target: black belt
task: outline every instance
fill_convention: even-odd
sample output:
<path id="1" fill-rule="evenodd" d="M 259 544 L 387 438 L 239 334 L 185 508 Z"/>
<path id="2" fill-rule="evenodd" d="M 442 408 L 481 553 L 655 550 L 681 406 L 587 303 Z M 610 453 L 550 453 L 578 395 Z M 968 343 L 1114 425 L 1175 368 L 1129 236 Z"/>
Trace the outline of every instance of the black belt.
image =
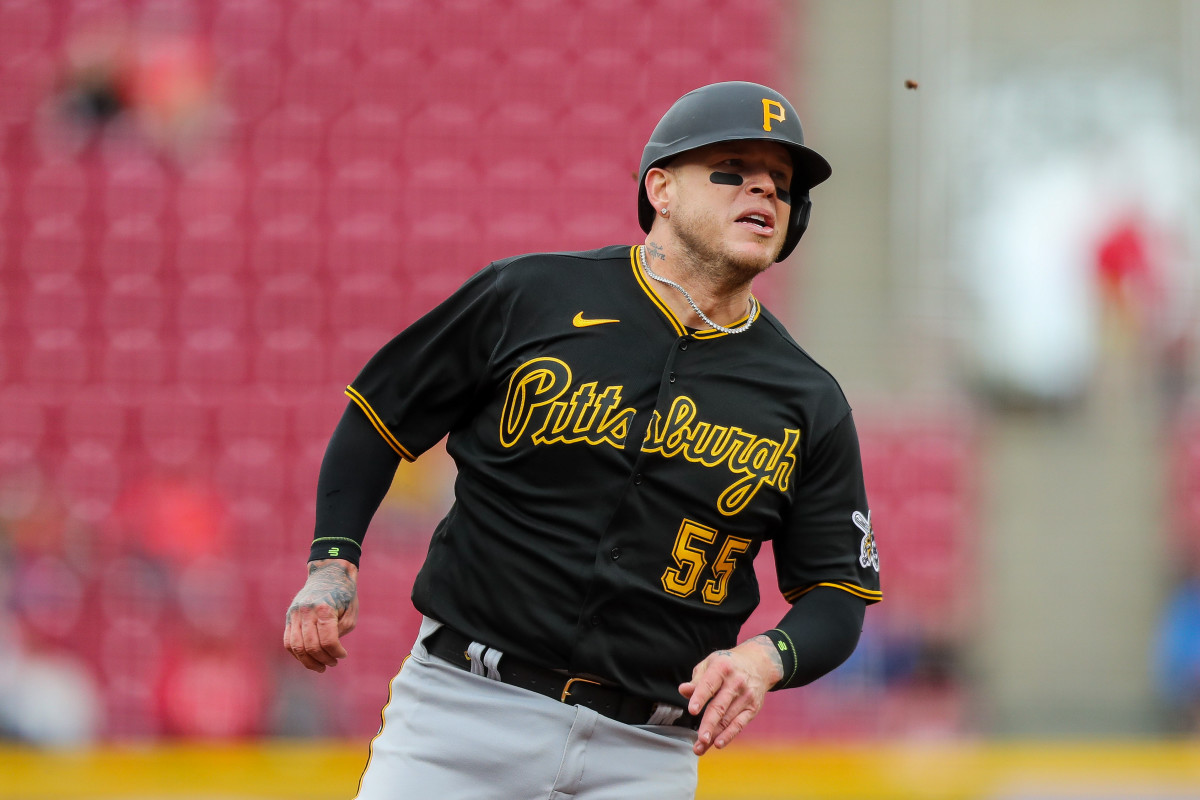
<path id="1" fill-rule="evenodd" d="M 565 703 L 583 706 L 605 716 L 626 724 L 648 724 L 657 704 L 655 701 L 629 694 L 616 687 L 607 686 L 590 679 L 575 677 L 525 663 L 506 655 L 501 658 L 500 681 Z M 424 644 L 429 653 L 463 670 L 470 671 L 472 660 L 467 651 L 473 639 L 444 625 L 425 639 Z M 701 718 L 690 715 L 685 710 L 679 718 L 667 724 L 696 729 Z"/>

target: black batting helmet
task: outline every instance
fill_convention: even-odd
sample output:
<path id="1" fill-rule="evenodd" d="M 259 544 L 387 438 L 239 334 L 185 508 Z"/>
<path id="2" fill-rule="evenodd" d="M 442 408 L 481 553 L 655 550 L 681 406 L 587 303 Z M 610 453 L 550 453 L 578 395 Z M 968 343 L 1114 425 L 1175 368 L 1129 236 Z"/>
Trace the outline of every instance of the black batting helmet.
<path id="1" fill-rule="evenodd" d="M 650 168 L 663 165 L 683 152 L 715 143 L 743 140 L 773 141 L 783 145 L 791 155 L 794 173 L 790 189 L 792 203 L 786 238 L 777 260 L 781 261 L 792 252 L 807 226 L 811 207 L 809 190 L 829 177 L 832 171 L 828 161 L 804 144 L 801 124 L 793 106 L 783 95 L 768 87 L 751 82 L 731 81 L 708 85 L 689 92 L 675 102 L 658 123 L 644 149 L 639 174 L 638 214 L 641 227 L 648 234 L 655 218 L 655 211 L 646 194 L 645 177 Z"/>

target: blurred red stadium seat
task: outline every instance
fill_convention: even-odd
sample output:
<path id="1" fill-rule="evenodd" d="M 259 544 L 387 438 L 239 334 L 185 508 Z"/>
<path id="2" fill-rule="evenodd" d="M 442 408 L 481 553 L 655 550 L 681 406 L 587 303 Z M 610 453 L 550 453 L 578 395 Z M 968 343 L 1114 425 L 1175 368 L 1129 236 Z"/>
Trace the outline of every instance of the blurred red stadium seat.
<path id="1" fill-rule="evenodd" d="M 297 273 L 280 275 L 270 279 L 263 284 L 256 294 L 252 318 L 254 328 L 261 335 L 286 331 L 302 331 L 318 336 L 324 333 L 326 325 L 326 309 L 328 289 L 310 275 Z"/>
<path id="2" fill-rule="evenodd" d="M 293 415 L 294 448 L 287 469 L 288 492 L 291 498 L 308 516 L 312 516 L 319 468 L 328 442 L 349 401 L 341 394 L 342 384 L 332 385 L 326 393 L 294 406 Z M 311 521 L 306 527 L 310 532 L 312 528 Z"/>
<path id="3" fill-rule="evenodd" d="M 155 220 L 160 217 L 167 204 L 173 189 L 160 165 L 149 158 L 126 160 L 114 165 L 107 170 L 107 178 L 104 190 L 104 206 L 109 220 L 132 218 Z"/>
<path id="4" fill-rule="evenodd" d="M 220 64 L 230 111 L 236 120 L 249 123 L 260 121 L 279 106 L 282 99 L 283 68 L 278 58 L 273 54 L 255 50 L 237 51 L 239 52 L 223 59 Z"/>
<path id="5" fill-rule="evenodd" d="M 328 256 L 329 274 L 335 278 L 334 285 L 354 276 L 375 273 L 392 274 L 396 271 L 404 244 L 394 225 L 388 225 L 383 220 L 366 218 L 339 221 L 335 226 L 328 242 Z"/>
<path id="6" fill-rule="evenodd" d="M 62 495 L 69 514 L 76 519 L 89 523 L 98 523 L 104 520 L 112 511 L 122 485 L 122 479 L 119 461 L 114 454 L 107 449 L 93 444 L 85 444 L 70 448 L 56 472 L 55 483 Z"/>
<path id="7" fill-rule="evenodd" d="M 158 624 L 164 621 L 170 605 L 169 575 L 163 566 L 147 558 L 123 554 L 114 556 L 103 563 L 98 571 L 98 605 L 102 616 L 110 625 L 121 626 L 128 624 L 143 625 L 158 632 Z M 142 548 L 130 548 L 135 551 Z"/>
<path id="8" fill-rule="evenodd" d="M 23 249 L 21 255 L 21 264 L 25 272 L 31 276 L 44 273 L 77 272 L 83 265 L 87 255 L 87 245 L 82 228 L 72 220 L 60 217 L 35 220 L 23 239 Z"/>
<path id="9" fill-rule="evenodd" d="M 273 0 L 220 0 L 213 20 L 211 40 L 214 53 L 222 60 L 249 52 L 269 50 L 279 43 L 282 39 L 284 7 Z"/>
<path id="10" fill-rule="evenodd" d="M 636 194 L 637 180 L 634 176 L 637 171 L 641 152 L 651 129 L 641 130 L 633 123 L 629 108 L 621 104 L 581 100 L 568 106 L 563 115 L 555 119 L 555 127 L 561 138 L 571 143 L 571 148 L 560 162 L 569 168 L 581 160 L 606 160 L 615 165 L 623 165 L 619 173 L 625 180 L 621 182 Z"/>
<path id="11" fill-rule="evenodd" d="M 370 358 L 395 335 L 395 332 L 385 333 L 384 331 L 361 328 L 342 332 L 333 332 L 334 343 L 329 355 L 330 385 L 344 387 L 350 384 Z"/>
<path id="12" fill-rule="evenodd" d="M 364 53 L 365 62 L 358 68 L 349 87 L 355 104 L 393 109 L 405 120 L 437 98 L 425 76 L 428 66 L 428 60 L 415 43 L 405 47 L 405 40 L 397 39 L 390 48 L 377 52 L 373 51 Z M 401 141 L 398 137 L 395 142 L 396 149 L 401 146 Z"/>
<path id="13" fill-rule="evenodd" d="M 290 329 L 272 332 L 261 336 L 252 353 L 252 379 L 259 390 L 282 402 L 304 401 L 336 389 L 338 383 L 330 384 L 328 380 L 328 341 L 309 330 Z"/>
<path id="14" fill-rule="evenodd" d="M 53 89 L 58 72 L 58 62 L 43 52 L 34 52 L 6 57 L 0 60 L 0 124 L 15 125 L 27 123 L 34 118 L 38 107 Z"/>
<path id="15" fill-rule="evenodd" d="M 100 310 L 99 319 L 102 331 L 110 337 L 129 332 L 146 332 L 158 337 L 164 333 L 168 302 L 169 298 L 162 279 L 151 273 L 136 273 L 117 277 L 107 285 L 99 296 L 91 298 L 93 302 L 99 301 Z"/>
<path id="16" fill-rule="evenodd" d="M 327 52 L 294 61 L 286 73 L 283 88 L 284 98 L 290 103 L 298 103 L 316 111 L 325 122 L 345 110 L 354 100 L 353 88 L 355 71 L 354 65 L 349 57 Z"/>
<path id="17" fill-rule="evenodd" d="M 44 332 L 64 329 L 74 331 L 82 331 L 89 324 L 90 298 L 84 285 L 74 275 L 63 273 L 38 275 L 25 293 L 21 296 L 19 305 L 24 326 L 34 337 Z"/>
<path id="18" fill-rule="evenodd" d="M 930 430 L 916 429 L 905 436 L 900 456 L 904 461 L 905 486 L 912 491 L 935 492 L 958 496 L 971 489 L 970 460 L 966 433 L 947 423 Z"/>
<path id="19" fill-rule="evenodd" d="M 245 205 L 246 183 L 242 168 L 236 162 L 212 159 L 189 166 L 183 174 L 176 202 L 179 217 L 190 225 L 215 218 L 219 220 L 237 220 Z"/>
<path id="20" fill-rule="evenodd" d="M 423 28 L 427 25 L 431 17 L 428 8 L 418 3 L 398 2 L 369 2 L 364 10 L 360 24 L 356 30 L 358 49 L 367 60 L 393 61 L 397 55 L 406 56 L 425 39 Z"/>
<path id="21" fill-rule="evenodd" d="M 126 275 L 140 275 L 157 274 L 164 266 L 164 258 L 167 254 L 167 242 L 159 226 L 143 218 L 130 218 L 116 221 L 103 231 L 103 237 L 99 244 L 99 268 L 110 281 Z"/>
<path id="22" fill-rule="evenodd" d="M 179 234 L 175 260 L 178 273 L 185 279 L 208 273 L 224 273 L 236 276 L 245 269 L 247 258 L 247 237 L 243 227 L 225 219 L 211 217 L 197 222 L 188 222 Z"/>
<path id="23" fill-rule="evenodd" d="M 711 47 L 706 43 L 693 45 L 684 40 L 676 40 L 675 45 L 652 49 L 645 63 L 640 65 L 647 75 L 652 75 L 655 79 L 646 83 L 646 99 L 665 108 L 684 94 L 699 86 L 722 80 L 720 57 L 721 48 Z"/>
<path id="24" fill-rule="evenodd" d="M 54 22 L 50 7 L 37 0 L 6 0 L 0 7 L 0 51 L 6 61 L 14 60 L 23 56 L 39 54 L 46 44 L 53 30 Z"/>
<path id="25" fill-rule="evenodd" d="M 178 379 L 185 393 L 197 400 L 216 403 L 231 402 L 247 383 L 247 363 L 248 359 L 245 341 L 239 338 L 230 330 L 217 328 L 204 330 L 186 335 L 179 353 L 178 368 Z"/>
<path id="26" fill-rule="evenodd" d="M 71 160 L 54 160 L 42 164 L 29 176 L 27 185 L 20 196 L 25 214 L 32 220 L 50 219 L 75 218 L 82 211 L 89 195 L 88 178 L 83 168 Z"/>
<path id="27" fill-rule="evenodd" d="M 73 41 L 79 38 L 101 34 L 121 27 L 130 23 L 130 14 L 122 0 L 74 0 L 57 4 L 64 40 Z"/>
<path id="28" fill-rule="evenodd" d="M 410 165 L 402 177 L 398 223 L 405 230 L 415 225 L 428 224 L 429 210 L 441 204 L 441 197 L 447 193 L 456 193 L 454 206 L 455 214 L 460 215 L 466 227 L 476 226 L 487 215 L 495 212 L 496 204 L 491 196 L 482 191 L 482 171 L 467 159 L 449 156 L 432 158 Z"/>
<path id="29" fill-rule="evenodd" d="M 285 479 L 281 449 L 270 445 L 261 439 L 248 439 L 231 442 L 220 451 L 214 465 L 213 475 L 214 485 L 220 494 L 234 522 L 260 522 L 279 517 L 283 510 Z"/>
<path id="30" fill-rule="evenodd" d="M 646 10 L 642 4 L 633 0 L 585 0 L 577 14 L 585 21 L 587 51 L 608 50 L 625 52 L 625 59 L 637 63 L 644 55 L 644 50 L 649 47 L 655 27 L 642 24 L 631 24 L 631 21 L 642 18 Z M 632 96 L 636 94 L 636 85 L 621 87 Z M 587 67 L 576 67 L 572 72 L 576 75 L 585 71 Z M 610 90 L 621 84 L 608 84 Z"/>
<path id="31" fill-rule="evenodd" d="M 150 331 L 133 329 L 111 335 L 102 357 L 100 379 L 111 396 L 123 402 L 138 403 L 165 387 L 170 377 L 171 357 L 175 349 L 167 347 L 159 337 Z"/>
<path id="32" fill-rule="evenodd" d="M 251 208 L 258 222 L 285 217 L 294 217 L 310 224 L 321 209 L 325 179 L 320 172 L 308 163 L 293 159 L 267 164 L 256 172 L 251 194 Z"/>
<path id="33" fill-rule="evenodd" d="M 394 165 L 400 151 L 398 135 L 403 128 L 403 117 L 397 109 L 377 104 L 365 104 L 353 107 L 330 126 L 328 151 L 331 162 L 334 166 L 359 162 L 381 162 L 386 165 Z"/>
<path id="34" fill-rule="evenodd" d="M 94 360 L 91 348 L 87 346 L 76 331 L 67 329 L 52 329 L 36 333 L 32 339 L 32 345 L 23 357 L 23 378 L 27 384 L 41 391 L 66 391 L 85 384 L 90 378 L 90 366 Z"/>
<path id="35" fill-rule="evenodd" d="M 504 97 L 506 102 L 523 103 L 532 103 L 543 108 L 569 108 L 571 100 L 570 87 L 563 79 L 571 70 L 569 55 L 559 48 L 548 46 L 547 42 L 554 42 L 553 38 L 541 38 L 541 46 L 513 48 L 505 48 L 508 58 L 503 67 L 505 83 Z"/>
<path id="36" fill-rule="evenodd" d="M 69 448 L 84 447 L 104 451 L 114 458 L 120 455 L 126 443 L 128 408 L 126 404 L 115 400 L 98 390 L 94 389 L 69 396 L 64 405 L 62 420 L 62 434 Z"/>
<path id="37" fill-rule="evenodd" d="M 39 397 L 33 392 L 9 389 L 0 393 L 0 406 L 4 412 L 0 417 L 0 467 L 32 461 L 43 445 L 46 428 L 45 399 Z"/>
<path id="38" fill-rule="evenodd" d="M 601 43 L 603 20 L 596 18 L 597 44 L 578 54 L 578 61 L 573 69 L 563 77 L 569 84 L 570 96 L 587 102 L 606 98 L 634 106 L 642 97 L 653 74 L 647 67 L 644 59 L 630 53 L 638 37 L 644 35 L 641 30 L 644 26 L 630 26 L 627 19 L 622 23 L 623 31 L 617 41 Z M 589 19 L 589 30 L 593 23 Z"/>
<path id="39" fill-rule="evenodd" d="M 141 398 L 141 405 L 134 409 L 133 418 L 140 435 L 142 449 L 151 460 L 165 467 L 178 468 L 203 462 L 205 455 L 214 449 L 214 435 L 212 431 L 211 407 L 198 401 L 175 386 L 168 386 L 166 390 L 149 394 Z"/>
<path id="40" fill-rule="evenodd" d="M 568 219 L 563 226 L 564 234 L 572 240 L 571 249 L 583 250 L 615 244 L 627 243 L 631 244 L 642 239 L 643 235 L 635 222 L 623 220 L 610 213 L 595 212 L 591 213 L 583 212 Z"/>
<path id="41" fill-rule="evenodd" d="M 359 217 L 375 218 L 389 224 L 393 223 L 401 204 L 402 185 L 397 174 L 383 161 L 358 161 L 339 168 L 334 174 L 329 187 L 329 215 L 334 224 L 344 219 Z"/>
<path id="42" fill-rule="evenodd" d="M 305 218 L 292 216 L 271 219 L 263 222 L 253 237 L 249 263 L 252 274 L 262 279 L 294 274 L 316 274 L 322 266 L 326 241 L 325 233 L 308 222 Z"/>
<path id="43" fill-rule="evenodd" d="M 577 146 L 573 138 L 558 136 L 558 120 L 552 109 L 545 104 L 532 102 L 505 102 L 498 105 L 483 119 L 482 126 L 489 134 L 481 145 L 481 156 L 489 165 L 506 158 L 535 159 L 550 163 L 561 154 L 572 153 L 578 154 Z"/>
<path id="44" fill-rule="evenodd" d="M 179 297 L 178 314 L 179 332 L 184 335 L 200 332 L 215 330 L 239 334 L 245 331 L 247 320 L 247 294 L 244 284 L 228 274 L 215 273 L 193 277 L 185 283 Z"/>
<path id="45" fill-rule="evenodd" d="M 251 136 L 253 164 L 256 173 L 273 164 L 292 162 L 312 168 L 318 163 L 324 151 L 326 132 L 326 121 L 317 110 L 295 103 L 290 103 L 271 112 L 254 126 Z"/>
<path id="46" fill-rule="evenodd" d="M 349 53 L 357 41 L 361 14 L 359 4 L 349 4 L 332 0 L 305 0 L 292 6 L 287 31 L 287 47 L 294 59 L 325 58 L 332 56 L 343 56 Z"/>
<path id="47" fill-rule="evenodd" d="M 336 282 L 333 287 L 329 305 L 329 328 L 335 336 L 354 330 L 365 330 L 386 333 L 386 338 L 380 340 L 380 345 L 400 331 L 408 315 L 408 306 L 403 284 L 385 270 L 378 270 L 350 276 Z"/>
<path id="48" fill-rule="evenodd" d="M 503 98 L 504 79 L 501 70 L 497 69 L 497 60 L 486 46 L 466 44 L 439 49 L 432 53 L 433 57 L 427 67 L 424 76 L 429 85 L 429 96 L 436 98 L 452 98 L 468 107 L 474 115 L 483 116 Z"/>
<path id="49" fill-rule="evenodd" d="M 401 157 L 414 169 L 423 164 L 438 159 L 469 159 L 479 153 L 484 144 L 480 139 L 479 133 L 482 129 L 482 109 L 465 101 L 447 101 L 443 99 L 432 103 L 408 116 L 405 131 L 397 138 L 401 148 Z"/>
<path id="50" fill-rule="evenodd" d="M 253 440 L 262 442 L 275 449 L 282 449 L 289 437 L 289 426 L 291 417 L 289 404 L 277 402 L 262 395 L 244 391 L 236 401 L 218 407 L 216 411 L 216 431 L 220 447 L 225 448 L 234 443 Z"/>
<path id="51" fill-rule="evenodd" d="M 539 214 L 547 223 L 556 220 L 555 211 L 570 204 L 559 201 L 570 193 L 568 187 L 562 186 L 554 172 L 545 160 L 515 157 L 495 160 L 482 176 L 479 189 L 487 196 L 502 200 L 494 212 L 493 218 L 513 214 Z"/>

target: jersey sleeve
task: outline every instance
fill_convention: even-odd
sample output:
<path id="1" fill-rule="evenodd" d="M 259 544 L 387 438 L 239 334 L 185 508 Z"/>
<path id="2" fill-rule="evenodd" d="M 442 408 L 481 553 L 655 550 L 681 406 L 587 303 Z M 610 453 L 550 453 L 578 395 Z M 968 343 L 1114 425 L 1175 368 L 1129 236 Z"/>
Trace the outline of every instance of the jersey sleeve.
<path id="1" fill-rule="evenodd" d="M 501 293 L 497 285 L 499 272 L 491 265 L 475 275 L 447 299 L 384 345 L 367 363 L 345 392 L 365 414 L 377 431 L 402 458 L 412 461 L 439 441 L 469 409 L 486 378 L 490 358 L 503 329 Z"/>
<path id="2" fill-rule="evenodd" d="M 872 603 L 880 600 L 879 562 L 864 483 L 858 438 L 851 413 L 847 412 L 840 421 L 813 445 L 802 465 L 791 512 L 781 532 L 773 541 L 779 587 L 788 601 L 792 602 L 817 586 L 830 586 L 850 593 Z"/>

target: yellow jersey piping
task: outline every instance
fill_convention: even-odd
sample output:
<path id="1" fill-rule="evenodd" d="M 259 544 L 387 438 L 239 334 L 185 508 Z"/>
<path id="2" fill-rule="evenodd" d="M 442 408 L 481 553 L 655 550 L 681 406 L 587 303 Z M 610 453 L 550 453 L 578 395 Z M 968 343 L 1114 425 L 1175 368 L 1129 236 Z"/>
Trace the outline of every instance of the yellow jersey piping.
<path id="1" fill-rule="evenodd" d="M 347 386 L 345 393 L 366 415 L 371 423 L 393 450 L 406 460 L 415 462 L 415 457 L 409 453 L 387 427 L 365 398 L 351 386 Z"/>
<path id="2" fill-rule="evenodd" d="M 870 603 L 882 601 L 882 592 L 863 588 L 854 584 L 843 582 L 822 582 L 800 589 L 794 589 L 784 593 L 784 597 L 787 602 L 792 603 L 799 599 L 803 595 L 820 586 L 825 586 L 842 590 L 868 601 Z"/>
<path id="3" fill-rule="evenodd" d="M 678 319 L 674 313 L 662 300 L 647 281 L 647 277 L 641 268 L 637 254 L 639 246 L 635 245 L 631 248 L 630 255 L 631 265 L 637 282 L 653 303 L 657 306 L 680 336 L 688 336 L 689 332 L 686 326 Z M 741 319 L 726 327 L 737 327 L 748 321 L 752 315 L 756 320 L 761 312 L 761 305 L 755 297 L 751 312 Z M 690 334 L 693 338 L 703 339 L 714 338 L 727 335 L 725 332 L 714 329 L 698 331 Z"/>
<path id="4" fill-rule="evenodd" d="M 411 654 L 405 656 L 399 669 L 396 674 L 388 683 L 388 698 L 380 713 L 380 726 L 378 731 L 369 744 L 367 760 L 361 773 L 359 779 L 354 800 L 357 800 L 362 790 L 362 783 L 373 756 L 375 743 L 383 733 L 386 722 L 386 711 L 391 704 L 393 699 L 392 688 L 393 683 L 403 669 L 411 655 Z"/>

